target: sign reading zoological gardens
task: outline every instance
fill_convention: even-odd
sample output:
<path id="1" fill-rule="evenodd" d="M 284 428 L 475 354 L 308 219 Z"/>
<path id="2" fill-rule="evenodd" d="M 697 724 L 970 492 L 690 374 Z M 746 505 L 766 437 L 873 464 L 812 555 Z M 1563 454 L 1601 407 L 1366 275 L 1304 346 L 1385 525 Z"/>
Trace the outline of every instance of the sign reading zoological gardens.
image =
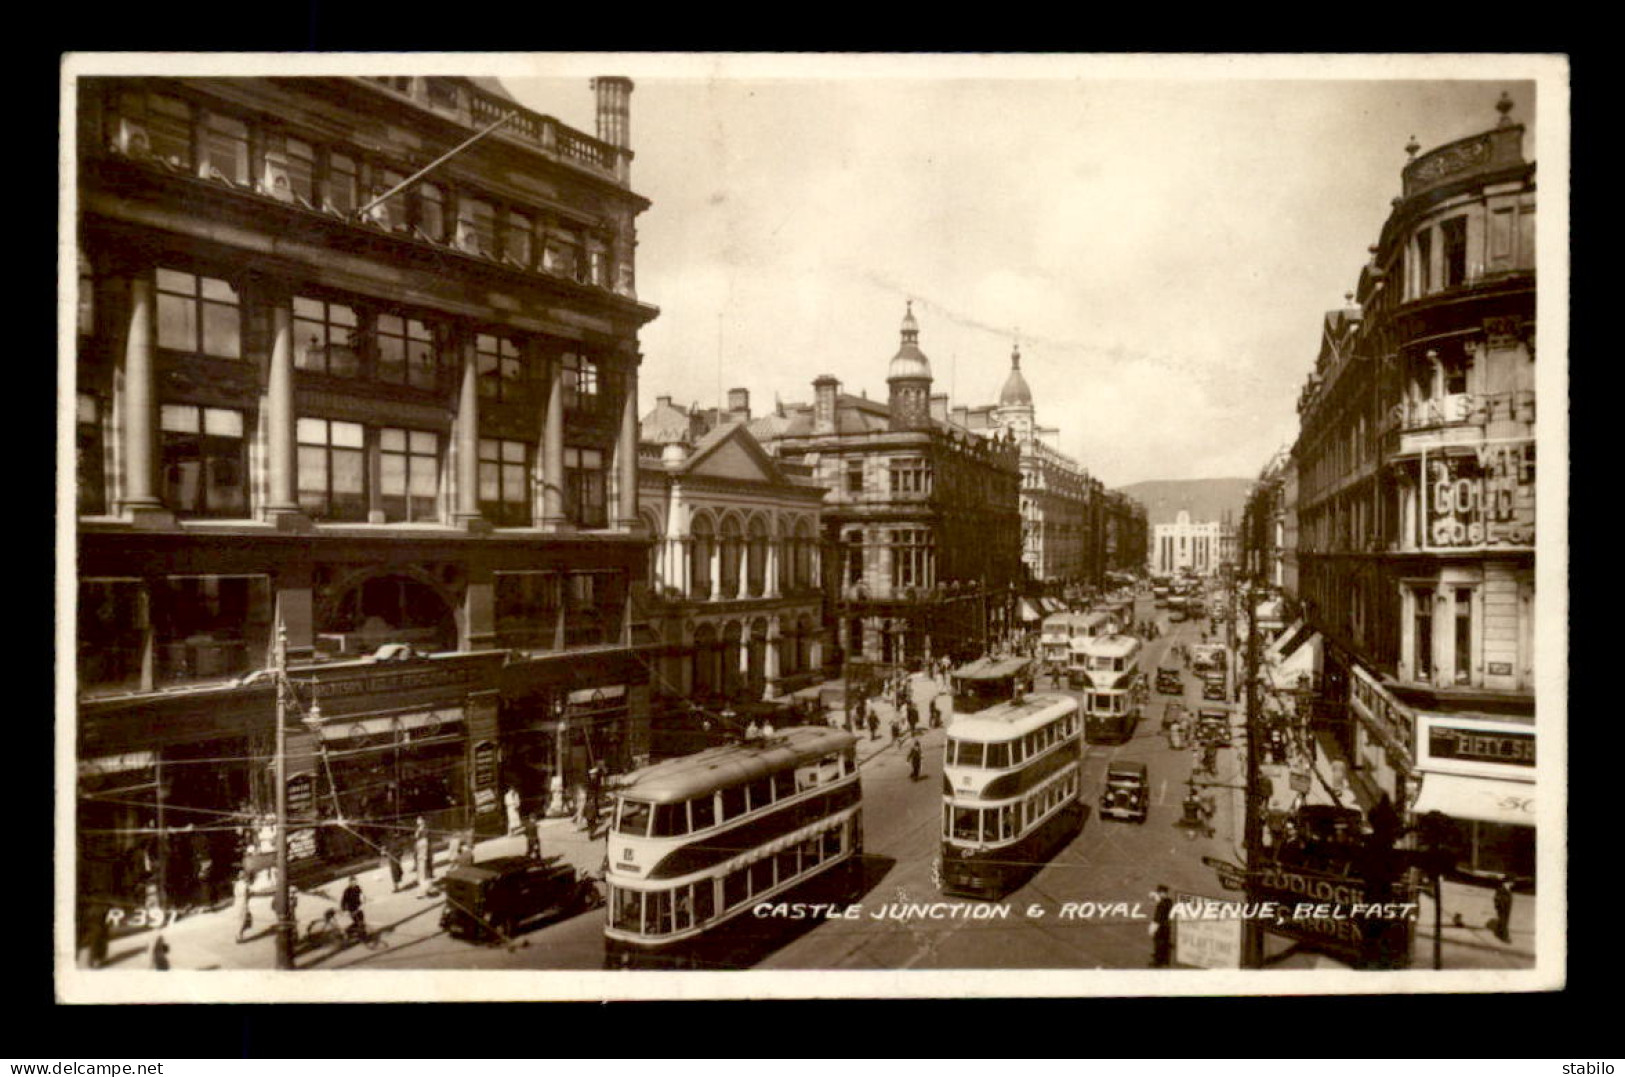
<path id="1" fill-rule="evenodd" d="M 1417 907 L 1410 891 L 1402 886 L 1371 887 L 1363 878 L 1309 869 L 1299 865 L 1268 864 L 1253 874 L 1250 899 L 1277 903 L 1282 913 L 1273 921 L 1262 924 L 1265 930 L 1295 939 L 1303 946 L 1360 968 L 1399 968 L 1408 964 L 1412 926 Z"/>

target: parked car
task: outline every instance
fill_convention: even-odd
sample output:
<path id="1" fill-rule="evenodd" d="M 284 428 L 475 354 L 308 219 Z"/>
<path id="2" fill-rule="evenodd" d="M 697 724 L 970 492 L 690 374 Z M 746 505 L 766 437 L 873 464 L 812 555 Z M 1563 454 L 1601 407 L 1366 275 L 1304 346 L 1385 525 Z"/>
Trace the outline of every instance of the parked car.
<path id="1" fill-rule="evenodd" d="M 1155 688 L 1159 694 L 1183 695 L 1184 687 L 1182 676 L 1177 668 L 1159 667 L 1156 672 Z"/>
<path id="2" fill-rule="evenodd" d="M 1108 765 L 1105 787 L 1101 799 L 1100 811 L 1103 817 L 1125 819 L 1143 824 L 1148 814 L 1148 774 L 1146 764 L 1138 762 L 1113 762 Z"/>
<path id="3" fill-rule="evenodd" d="M 1202 699 L 1207 700 L 1223 701 L 1227 699 L 1227 690 L 1226 681 L 1222 672 L 1203 679 Z"/>
<path id="4" fill-rule="evenodd" d="M 580 875 L 573 866 L 554 856 L 540 860 L 512 855 L 451 869 L 444 880 L 445 905 L 440 924 L 450 935 L 480 941 L 504 941 L 537 921 L 587 910 L 603 901 L 595 879 Z"/>

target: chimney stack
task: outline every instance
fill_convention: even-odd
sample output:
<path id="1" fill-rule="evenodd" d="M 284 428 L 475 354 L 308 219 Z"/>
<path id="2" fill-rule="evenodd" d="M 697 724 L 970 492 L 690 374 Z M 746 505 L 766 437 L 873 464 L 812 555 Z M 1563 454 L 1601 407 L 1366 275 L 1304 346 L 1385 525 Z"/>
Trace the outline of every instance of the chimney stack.
<path id="1" fill-rule="evenodd" d="M 951 409 L 952 421 L 955 424 L 968 429 L 968 406 L 963 405 L 955 406 Z"/>
<path id="2" fill-rule="evenodd" d="M 661 395 L 656 397 L 657 407 L 668 408 L 672 406 L 672 398 L 668 395 Z"/>
<path id="3" fill-rule="evenodd" d="M 945 393 L 930 395 L 930 417 L 934 420 L 941 422 L 948 422 L 948 404 L 949 396 Z"/>
<path id="4" fill-rule="evenodd" d="M 629 110 L 629 98 L 634 86 L 632 80 L 623 76 L 604 76 L 593 78 L 590 84 L 596 95 L 596 133 L 599 140 L 622 149 L 630 149 Z"/>
<path id="5" fill-rule="evenodd" d="M 751 416 L 750 411 L 749 390 L 745 388 L 733 388 L 728 391 L 728 408 L 730 421 L 748 421 Z"/>
<path id="6" fill-rule="evenodd" d="M 836 432 L 836 403 L 840 382 L 832 375 L 822 375 L 814 380 L 815 400 L 812 431 L 815 435 L 824 434 L 832 434 Z"/>

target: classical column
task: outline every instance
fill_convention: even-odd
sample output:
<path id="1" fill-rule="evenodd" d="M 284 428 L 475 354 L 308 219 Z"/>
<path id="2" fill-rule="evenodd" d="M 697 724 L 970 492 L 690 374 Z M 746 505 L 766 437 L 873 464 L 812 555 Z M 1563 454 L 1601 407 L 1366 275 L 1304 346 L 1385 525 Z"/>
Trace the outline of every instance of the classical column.
<path id="1" fill-rule="evenodd" d="M 467 527 L 480 519 L 478 500 L 478 376 L 476 347 L 474 337 L 470 334 L 463 339 L 460 351 L 462 365 L 457 418 L 457 480 L 454 521 Z"/>
<path id="2" fill-rule="evenodd" d="M 156 416 L 154 287 L 149 274 L 141 273 L 130 279 L 130 304 L 125 353 L 124 424 L 125 473 L 122 509 L 136 515 L 162 511 L 162 502 L 155 492 L 156 454 Z"/>
<path id="3" fill-rule="evenodd" d="M 721 556 L 722 544 L 720 536 L 715 536 L 711 545 L 710 560 L 710 600 L 715 601 L 721 597 Z"/>
<path id="4" fill-rule="evenodd" d="M 779 618 L 774 617 L 769 619 L 764 648 L 764 700 L 769 700 L 775 697 L 780 666 L 779 659 L 779 648 L 781 641 Z"/>
<path id="5" fill-rule="evenodd" d="M 764 596 L 770 598 L 776 598 L 780 596 L 779 583 L 779 563 L 781 539 L 770 536 L 767 543 L 764 589 Z"/>
<path id="6" fill-rule="evenodd" d="M 735 594 L 727 597 L 740 598 L 749 596 L 748 559 L 750 544 L 748 538 L 740 543 L 738 566 Z"/>
<path id="7" fill-rule="evenodd" d="M 624 373 L 625 390 L 622 409 L 620 432 L 617 447 L 619 471 L 619 483 L 617 513 L 617 528 L 629 530 L 638 525 L 637 501 L 639 424 L 637 399 L 638 381 L 636 365 L 630 365 Z"/>
<path id="8" fill-rule="evenodd" d="M 293 346 L 290 307 L 285 296 L 279 296 L 272 310 L 272 341 L 267 390 L 267 436 L 269 491 L 265 514 L 273 520 L 297 515 L 300 511 L 296 496 L 297 473 Z"/>
<path id="9" fill-rule="evenodd" d="M 563 365 L 557 355 L 549 358 L 547 402 L 543 425 L 543 527 L 554 531 L 567 527 L 569 522 L 565 516 L 563 496 L 564 426 Z"/>

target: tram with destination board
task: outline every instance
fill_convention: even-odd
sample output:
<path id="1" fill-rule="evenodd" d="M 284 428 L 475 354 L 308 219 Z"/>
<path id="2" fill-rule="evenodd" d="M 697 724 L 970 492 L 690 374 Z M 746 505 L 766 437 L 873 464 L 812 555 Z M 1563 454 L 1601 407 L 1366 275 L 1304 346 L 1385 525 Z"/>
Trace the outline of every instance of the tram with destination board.
<path id="1" fill-rule="evenodd" d="M 951 671 L 950 683 L 955 716 L 975 713 L 998 704 L 1018 698 L 1032 685 L 1033 661 L 1027 658 L 1014 657 L 1010 658 L 982 658 Z"/>
<path id="2" fill-rule="evenodd" d="M 681 965 L 710 932 L 759 904 L 821 879 L 846 896 L 855 890 L 862 844 L 861 791 L 854 736 L 838 729 L 801 726 L 654 764 L 632 774 L 617 788 L 606 853 L 607 905 L 605 935 L 610 965 Z"/>
<path id="3" fill-rule="evenodd" d="M 1081 796 L 1082 729 L 1077 701 L 1068 695 L 1043 693 L 1004 703 L 956 720 L 949 730 L 945 750 L 942 838 L 939 884 L 943 892 L 995 898 L 1005 893 L 1070 839 L 1082 825 L 1084 814 Z"/>
<path id="4" fill-rule="evenodd" d="M 1085 718 L 1085 731 L 1088 743 L 1118 743 L 1130 739 L 1139 720 L 1142 692 L 1141 641 L 1133 636 L 1115 634 L 1074 640 L 1070 674 L 1072 686 L 1083 691 L 1082 708 Z"/>

